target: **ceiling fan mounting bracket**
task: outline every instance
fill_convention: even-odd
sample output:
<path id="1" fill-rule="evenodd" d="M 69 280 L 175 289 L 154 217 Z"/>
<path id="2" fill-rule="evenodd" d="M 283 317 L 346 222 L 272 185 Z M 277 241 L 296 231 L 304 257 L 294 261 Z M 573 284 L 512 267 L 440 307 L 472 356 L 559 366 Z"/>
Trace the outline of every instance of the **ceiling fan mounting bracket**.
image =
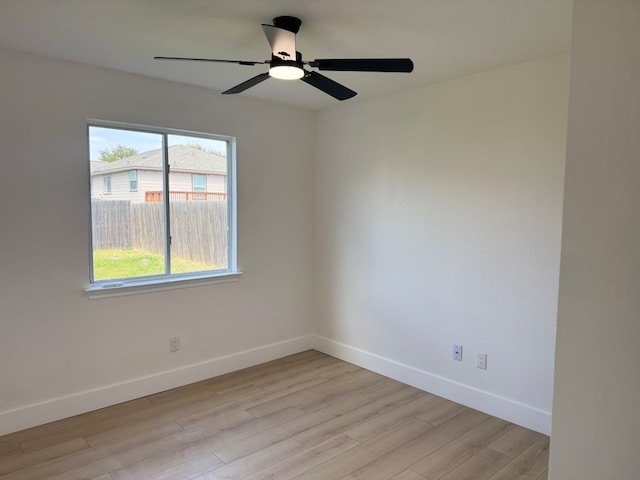
<path id="1" fill-rule="evenodd" d="M 291 16 L 278 16 L 273 19 L 273 26 L 289 31 L 295 34 L 297 34 L 301 26 L 302 22 L 299 18 Z"/>

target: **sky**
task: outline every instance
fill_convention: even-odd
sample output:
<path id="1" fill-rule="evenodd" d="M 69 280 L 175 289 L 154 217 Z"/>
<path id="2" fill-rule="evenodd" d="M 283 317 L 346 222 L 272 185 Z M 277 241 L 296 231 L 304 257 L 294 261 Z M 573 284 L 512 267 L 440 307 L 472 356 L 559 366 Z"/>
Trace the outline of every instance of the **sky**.
<path id="1" fill-rule="evenodd" d="M 90 160 L 99 160 L 100 151 L 111 149 L 119 145 L 134 148 L 140 153 L 161 148 L 162 144 L 162 135 L 153 133 L 140 132 L 110 128 L 90 126 L 89 134 Z M 197 144 L 202 145 L 205 149 L 213 151 L 226 157 L 226 153 L 227 143 L 223 141 L 203 138 L 174 135 L 169 134 L 168 141 L 169 146 L 181 144 Z"/>

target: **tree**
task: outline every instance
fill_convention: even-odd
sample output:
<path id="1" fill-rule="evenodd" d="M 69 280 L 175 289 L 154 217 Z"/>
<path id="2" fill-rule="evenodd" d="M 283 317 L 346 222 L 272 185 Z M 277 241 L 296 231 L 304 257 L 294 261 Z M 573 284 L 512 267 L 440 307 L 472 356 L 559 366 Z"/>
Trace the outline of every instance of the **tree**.
<path id="1" fill-rule="evenodd" d="M 105 149 L 100 152 L 100 161 L 107 162 L 112 162 L 135 155 L 139 152 L 135 148 L 127 147 L 122 145 L 118 145 L 110 149 Z"/>
<path id="2" fill-rule="evenodd" d="M 197 143 L 188 143 L 187 146 L 198 150 L 203 152 L 210 153 L 218 155 L 221 153 L 217 151 L 210 147 L 206 147 L 201 144 Z"/>

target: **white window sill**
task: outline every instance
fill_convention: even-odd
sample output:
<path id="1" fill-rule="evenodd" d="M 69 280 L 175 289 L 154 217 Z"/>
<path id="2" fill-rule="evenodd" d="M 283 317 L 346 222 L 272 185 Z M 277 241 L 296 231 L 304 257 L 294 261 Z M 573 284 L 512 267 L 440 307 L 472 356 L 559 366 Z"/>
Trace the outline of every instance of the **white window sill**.
<path id="1" fill-rule="evenodd" d="M 225 272 L 213 274 L 179 276 L 166 278 L 125 280 L 93 284 L 85 288 L 85 292 L 90 299 L 97 299 L 146 293 L 214 284 L 232 282 L 238 280 L 243 272 Z"/>

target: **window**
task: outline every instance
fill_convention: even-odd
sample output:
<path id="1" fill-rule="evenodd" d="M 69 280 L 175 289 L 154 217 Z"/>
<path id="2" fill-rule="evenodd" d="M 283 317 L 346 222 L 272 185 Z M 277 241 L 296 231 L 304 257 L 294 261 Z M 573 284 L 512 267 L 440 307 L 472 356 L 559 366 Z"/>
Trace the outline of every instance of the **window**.
<path id="1" fill-rule="evenodd" d="M 197 174 L 193 174 L 192 177 L 192 191 L 195 192 L 206 192 L 206 175 Z"/>
<path id="2" fill-rule="evenodd" d="M 111 192 L 111 176 L 106 174 L 103 178 L 103 193 L 108 194 L 112 193 Z"/>
<path id="3" fill-rule="evenodd" d="M 88 125 L 90 154 L 89 169 L 91 180 L 91 228 L 90 291 L 108 288 L 139 286 L 228 275 L 237 273 L 235 254 L 235 233 L 234 158 L 235 146 L 233 138 L 216 135 L 95 121 Z M 103 192 L 93 191 L 96 184 L 92 178 L 103 176 Z M 114 194 L 105 198 L 100 194 L 111 190 L 113 184 Z M 140 184 L 139 177 L 144 176 L 144 184 Z M 212 192 L 207 194 L 207 181 Z"/>
<path id="4" fill-rule="evenodd" d="M 129 190 L 132 192 L 137 192 L 138 188 L 138 171 L 136 170 L 130 170 L 129 173 Z"/>

